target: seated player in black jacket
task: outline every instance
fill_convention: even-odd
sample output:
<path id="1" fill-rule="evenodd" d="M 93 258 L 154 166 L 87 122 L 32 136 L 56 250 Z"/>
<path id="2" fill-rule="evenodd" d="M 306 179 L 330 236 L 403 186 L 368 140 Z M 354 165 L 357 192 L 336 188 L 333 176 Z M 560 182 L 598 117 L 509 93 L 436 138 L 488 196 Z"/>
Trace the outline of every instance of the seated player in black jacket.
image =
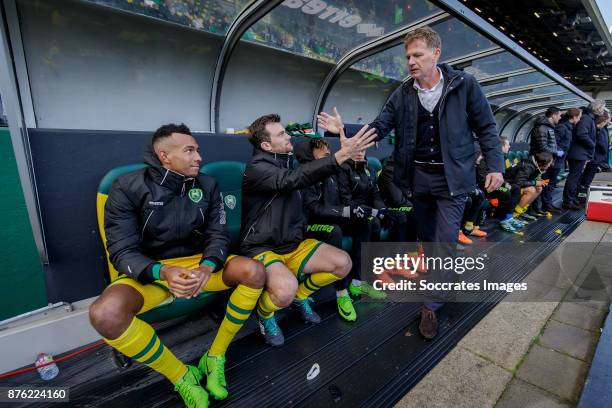
<path id="1" fill-rule="evenodd" d="M 257 309 L 260 328 L 267 343 L 277 346 L 284 343 L 284 337 L 274 316 L 275 311 L 293 304 L 306 322 L 318 323 L 321 317 L 310 307 L 309 296 L 322 287 L 345 277 L 352 267 L 350 256 L 342 250 L 314 239 L 306 239 L 307 219 L 303 211 L 302 190 L 338 172 L 341 164 L 357 151 L 363 150 L 374 144 L 374 130 L 363 127 L 357 135 L 350 139 L 340 136 L 341 149 L 334 154 L 305 164 L 296 169 L 292 169 L 293 149 L 290 137 L 282 126 L 278 115 L 273 114 L 260 117 L 249 126 L 250 141 L 254 148 L 252 158 L 245 171 L 242 188 L 243 194 L 241 242 L 240 249 L 242 253 L 262 262 L 266 268 L 266 288 L 259 300 Z"/>
<path id="2" fill-rule="evenodd" d="M 262 264 L 245 257 L 229 255 L 229 242 L 223 200 L 215 179 L 199 172 L 201 160 L 197 143 L 187 126 L 170 124 L 161 127 L 154 133 L 151 144 L 145 150 L 146 168 L 120 176 L 114 183 L 106 202 L 104 216 L 109 259 L 120 274 L 90 307 L 90 319 L 93 326 L 111 347 L 155 370 L 170 380 L 188 407 L 208 407 L 208 394 L 199 384 L 203 374 L 207 376 L 206 387 L 215 399 L 224 399 L 228 395 L 224 371 L 226 350 L 234 336 L 248 318 L 262 291 L 265 280 L 265 272 Z M 227 305 L 226 313 L 209 351 L 202 356 L 197 367 L 185 365 L 164 345 L 150 325 L 137 316 L 175 298 L 190 298 L 205 292 L 223 291 L 234 288 Z"/>
<path id="3" fill-rule="evenodd" d="M 381 197 L 374 169 L 370 168 L 365 157 L 365 150 L 356 153 L 342 165 L 341 171 L 338 177 L 341 204 L 357 210 L 362 214 L 352 224 L 352 234 L 358 237 L 358 242 L 354 243 L 354 255 L 357 259 L 361 260 L 361 242 L 379 241 L 382 226 L 391 227 L 392 223 L 391 218 Z M 367 282 L 361 280 L 361 262 L 356 261 L 351 272 L 350 281 L 344 283 L 344 290 L 348 290 L 353 296 L 365 295 L 374 299 L 382 299 L 386 297 L 384 293 L 376 290 Z M 380 223 L 385 218 L 384 224 Z"/>
<path id="4" fill-rule="evenodd" d="M 361 258 L 361 241 L 369 241 L 371 233 L 367 228 L 361 228 L 367 211 L 357 206 L 345 205 L 341 203 L 338 178 L 335 174 L 303 190 L 304 203 L 309 222 L 307 229 L 307 237 L 317 239 L 342 249 L 342 240 L 344 236 L 349 236 L 353 239 L 350 253 L 354 268 L 360 268 Z M 330 155 L 329 143 L 323 138 L 315 138 L 302 142 L 296 146 L 296 157 L 301 164 L 326 157 Z M 352 301 L 347 290 L 346 278 L 334 283 L 336 290 L 338 310 L 341 317 L 348 321 L 355 321 L 357 317 Z M 371 294 L 377 298 L 385 298 L 384 292 L 375 291 Z M 365 283 L 362 289 L 366 291 L 372 287 Z"/>
<path id="5" fill-rule="evenodd" d="M 553 156 L 548 152 L 542 152 L 527 158 L 520 162 L 513 179 L 510 181 L 512 185 L 520 188 L 520 198 L 518 204 L 514 207 L 513 217 L 521 220 L 532 221 L 536 220 L 537 218 L 526 213 L 531 203 L 541 194 L 543 188 L 550 181 L 541 177 L 553 162 Z"/>
<path id="6" fill-rule="evenodd" d="M 515 233 L 520 229 L 524 227 L 525 223 L 513 217 L 514 210 L 521 196 L 521 187 L 510 183 L 515 178 L 520 162 L 516 160 L 510 162 L 508 155 L 510 148 L 510 144 L 506 136 L 501 136 L 500 141 L 505 160 L 505 165 L 504 184 L 497 189 L 490 192 L 486 193 L 486 197 L 495 209 L 495 214 L 500 220 L 500 227 L 505 231 Z M 485 177 L 488 171 L 486 160 L 477 160 L 477 181 L 480 188 L 483 189 Z"/>

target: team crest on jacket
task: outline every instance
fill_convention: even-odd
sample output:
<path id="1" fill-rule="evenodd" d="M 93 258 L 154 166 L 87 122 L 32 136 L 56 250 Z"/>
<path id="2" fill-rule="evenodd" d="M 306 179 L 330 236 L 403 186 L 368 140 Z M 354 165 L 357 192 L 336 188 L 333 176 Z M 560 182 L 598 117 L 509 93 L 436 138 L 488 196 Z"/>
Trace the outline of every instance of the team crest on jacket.
<path id="1" fill-rule="evenodd" d="M 194 189 L 189 190 L 188 195 L 189 199 L 195 203 L 197 203 L 201 201 L 203 196 L 203 192 L 201 189 L 197 188 L 192 188 Z"/>
<path id="2" fill-rule="evenodd" d="M 235 208 L 237 201 L 235 196 L 233 195 L 227 195 L 224 197 L 224 201 L 227 207 L 232 210 Z"/>

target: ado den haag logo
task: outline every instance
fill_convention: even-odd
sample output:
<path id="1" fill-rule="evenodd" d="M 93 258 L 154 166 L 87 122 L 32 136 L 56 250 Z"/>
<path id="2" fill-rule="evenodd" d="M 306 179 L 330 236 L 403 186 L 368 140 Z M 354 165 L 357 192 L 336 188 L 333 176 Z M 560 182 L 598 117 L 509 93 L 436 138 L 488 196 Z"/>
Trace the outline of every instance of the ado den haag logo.
<path id="1" fill-rule="evenodd" d="M 227 195 L 224 197 L 224 201 L 227 207 L 232 210 L 235 208 L 237 201 L 235 196 L 233 195 Z"/>

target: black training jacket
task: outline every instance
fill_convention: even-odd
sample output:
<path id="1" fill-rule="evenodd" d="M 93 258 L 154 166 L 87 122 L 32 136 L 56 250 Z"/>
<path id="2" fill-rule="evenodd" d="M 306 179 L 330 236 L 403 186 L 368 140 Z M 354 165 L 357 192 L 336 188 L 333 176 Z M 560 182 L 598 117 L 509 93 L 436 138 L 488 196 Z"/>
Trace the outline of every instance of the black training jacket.
<path id="1" fill-rule="evenodd" d="M 303 189 L 302 194 L 304 208 L 308 217 L 308 223 L 334 221 L 343 219 L 343 211 L 344 207 L 340 200 L 338 180 L 336 174 L 333 174 L 323 180 Z M 297 159 L 300 164 L 304 164 L 313 161 L 314 159 L 310 145 L 310 137 L 295 146 L 294 152 Z"/>
<path id="2" fill-rule="evenodd" d="M 251 257 L 268 250 L 283 254 L 293 251 L 303 239 L 307 224 L 307 218 L 304 213 L 301 190 L 336 173 L 339 167 L 334 155 L 304 164 L 295 169 L 291 168 L 293 155 L 289 154 L 275 154 L 255 149 L 252 158 L 246 169 L 242 186 L 243 201 L 242 206 L 242 222 L 240 252 Z"/>
<path id="3" fill-rule="evenodd" d="M 569 150 L 567 157 L 569 159 L 581 161 L 592 160 L 595 151 L 597 130 L 596 125 L 596 116 L 594 112 L 587 108 L 583 108 L 583 113 L 579 122 L 575 125 Z"/>
<path id="4" fill-rule="evenodd" d="M 517 166 L 516 174 L 515 174 L 514 178 L 510 183 L 518 186 L 522 188 L 536 185 L 536 182 L 542 173 L 536 164 L 534 157 L 532 155 L 526 159 L 522 160 Z"/>
<path id="5" fill-rule="evenodd" d="M 202 260 L 209 259 L 216 263 L 218 269 L 222 268 L 228 254 L 229 242 L 223 200 L 215 179 L 205 174 L 200 174 L 194 178 L 187 177 L 163 168 L 150 145 L 145 148 L 144 161 L 148 166 L 141 170 L 122 175 L 115 180 L 105 206 L 105 229 L 110 260 L 117 271 L 145 283 L 153 280 L 151 269 L 158 260 L 188 256 L 203 253 Z"/>
<path id="6" fill-rule="evenodd" d="M 608 164 L 609 158 L 609 133 L 607 127 L 600 128 L 602 129 L 597 129 L 596 140 L 596 146 L 594 154 L 593 162 L 597 164 Z"/>
<path id="7" fill-rule="evenodd" d="M 340 196 L 341 202 L 345 205 L 366 205 L 377 209 L 384 208 L 385 205 L 381 197 L 374 169 L 368 166 L 366 161 L 356 162 L 351 159 L 342 164 L 338 180 L 340 188 Z"/>
<path id="8" fill-rule="evenodd" d="M 391 156 L 385 160 L 384 166 L 378 178 L 378 185 L 381 197 L 386 205 L 391 208 L 406 207 L 412 207 L 412 203 L 409 196 L 396 185 L 393 178 L 394 168 L 394 161 L 393 156 Z"/>
<path id="9" fill-rule="evenodd" d="M 533 155 L 543 152 L 548 152 L 555 156 L 557 149 L 555 131 L 555 127 L 550 123 L 546 117 L 542 115 L 537 118 L 530 134 L 530 154 Z"/>
<path id="10" fill-rule="evenodd" d="M 562 120 L 559 124 L 555 126 L 555 131 L 557 147 L 564 151 L 564 156 L 566 156 L 572 140 L 572 136 L 574 125 L 566 120 Z"/>

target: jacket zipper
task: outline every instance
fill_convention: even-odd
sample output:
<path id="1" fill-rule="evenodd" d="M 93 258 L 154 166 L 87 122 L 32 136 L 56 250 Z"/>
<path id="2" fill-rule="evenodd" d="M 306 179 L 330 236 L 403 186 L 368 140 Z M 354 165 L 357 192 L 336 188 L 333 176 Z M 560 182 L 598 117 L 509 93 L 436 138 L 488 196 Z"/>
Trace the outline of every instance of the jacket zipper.
<path id="1" fill-rule="evenodd" d="M 141 236 L 141 240 L 145 239 L 144 238 L 144 233 L 147 225 L 149 221 L 155 210 L 152 210 L 148 217 L 147 218 L 144 225 L 142 229 Z"/>
<path id="2" fill-rule="evenodd" d="M 439 109 L 438 114 L 438 132 L 440 128 L 441 115 L 443 110 L 444 104 L 446 97 L 451 89 L 451 86 L 457 77 L 456 75 L 455 77 L 451 78 L 449 82 L 445 92 L 444 92 L 440 101 Z M 451 190 L 449 195 L 454 196 L 454 194 Z"/>
<path id="3" fill-rule="evenodd" d="M 274 199 L 276 198 L 277 194 L 275 194 L 266 204 L 263 209 L 255 220 L 251 225 L 248 230 L 247 233 L 243 239 L 242 242 L 246 241 L 246 240 L 252 231 L 253 232 L 255 226 L 259 220 L 260 217 L 263 216 L 267 209 L 271 204 Z"/>
<path id="4" fill-rule="evenodd" d="M 457 75 L 450 80 L 446 90 L 442 96 L 442 100 L 441 98 L 439 109 L 438 116 L 439 123 L 440 121 L 444 103 L 446 97 L 449 92 L 451 86 L 457 77 Z"/>

